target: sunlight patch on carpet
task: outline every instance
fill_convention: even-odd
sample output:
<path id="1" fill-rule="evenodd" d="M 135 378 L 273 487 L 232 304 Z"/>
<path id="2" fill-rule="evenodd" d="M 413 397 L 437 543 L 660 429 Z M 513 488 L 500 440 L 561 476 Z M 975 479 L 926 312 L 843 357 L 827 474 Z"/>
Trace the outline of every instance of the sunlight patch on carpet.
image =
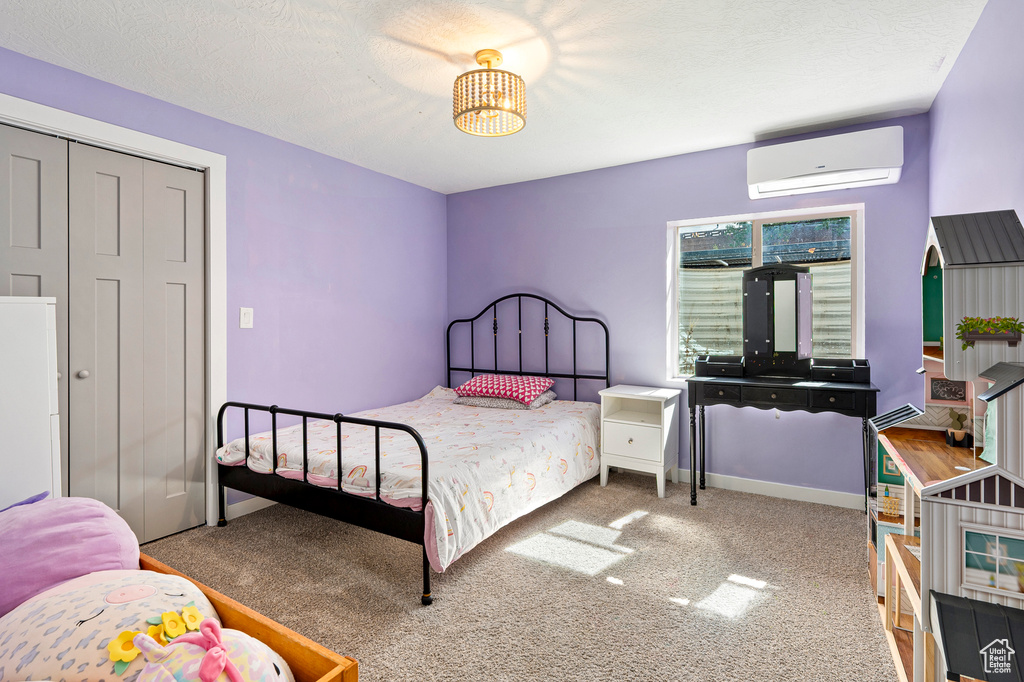
<path id="1" fill-rule="evenodd" d="M 620 530 L 625 526 L 634 521 L 646 516 L 649 512 L 641 510 L 637 510 L 627 515 L 608 524 L 610 528 Z"/>
<path id="2" fill-rule="evenodd" d="M 593 576 L 608 568 L 623 558 L 625 554 L 564 537 L 547 533 L 541 533 L 508 547 L 506 551 L 525 557 L 572 570 L 586 575 Z"/>
<path id="3" fill-rule="evenodd" d="M 546 531 L 554 534 L 579 540 L 589 544 L 607 548 L 624 553 L 633 553 L 633 549 L 615 544 L 622 532 L 582 522 L 570 520 L 562 523 Z"/>
<path id="4" fill-rule="evenodd" d="M 722 583 L 713 593 L 696 604 L 697 608 L 732 619 L 740 618 L 750 609 L 752 605 L 762 597 L 762 593 L 754 589 L 729 583 Z"/>
<path id="5" fill-rule="evenodd" d="M 768 584 L 764 581 L 750 578 L 736 574 L 732 574 L 726 579 L 732 582 L 742 585 L 744 585 L 758 589 L 764 589 Z"/>
<path id="6" fill-rule="evenodd" d="M 737 619 L 743 616 L 758 602 L 764 599 L 766 595 L 762 590 L 767 586 L 767 582 L 735 574 L 731 574 L 714 592 L 695 604 L 696 608 L 732 619 Z"/>

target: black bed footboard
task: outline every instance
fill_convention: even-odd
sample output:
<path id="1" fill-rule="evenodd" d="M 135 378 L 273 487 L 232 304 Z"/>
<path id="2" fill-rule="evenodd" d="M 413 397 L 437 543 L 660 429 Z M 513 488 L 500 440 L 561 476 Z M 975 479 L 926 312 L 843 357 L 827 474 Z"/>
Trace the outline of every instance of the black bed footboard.
<path id="1" fill-rule="evenodd" d="M 226 525 L 224 487 L 230 488 L 292 506 L 421 545 L 423 549 L 423 593 L 421 600 L 424 605 L 432 604 L 425 541 L 425 513 L 428 500 L 428 456 L 424 441 L 416 429 L 404 424 L 330 414 L 237 402 L 227 402 L 219 409 L 217 427 L 217 450 L 224 446 L 224 416 L 229 407 L 243 410 L 246 464 L 234 466 L 218 463 L 219 485 L 219 526 Z M 303 453 L 302 481 L 259 473 L 249 468 L 247 459 L 251 456 L 249 418 L 252 411 L 269 413 L 271 418 L 272 448 L 272 471 L 276 473 L 278 460 L 277 439 L 277 416 L 282 415 L 300 417 L 302 421 Z M 382 429 L 402 431 L 410 435 L 419 447 L 421 462 L 421 510 L 416 510 L 391 505 L 381 500 L 380 435 Z M 345 422 L 374 428 L 376 480 L 374 498 L 352 494 L 342 490 L 344 453 L 342 447 L 341 426 Z M 337 485 L 333 488 L 311 484 L 308 480 L 308 423 L 310 419 L 336 422 Z"/>

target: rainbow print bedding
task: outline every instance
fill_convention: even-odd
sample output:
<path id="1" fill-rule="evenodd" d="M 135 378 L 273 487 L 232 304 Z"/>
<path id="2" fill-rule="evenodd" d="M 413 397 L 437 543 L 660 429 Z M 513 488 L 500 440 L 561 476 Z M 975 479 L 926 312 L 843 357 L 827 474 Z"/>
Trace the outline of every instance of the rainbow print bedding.
<path id="1" fill-rule="evenodd" d="M 593 403 L 557 400 L 536 410 L 511 410 L 455 405 L 455 391 L 439 386 L 419 400 L 348 416 L 407 424 L 418 431 L 427 446 L 429 469 L 425 548 L 432 567 L 440 572 L 500 527 L 558 497 L 599 473 L 599 406 Z M 420 453 L 409 434 L 381 429 L 381 499 L 391 504 L 419 509 L 421 505 Z M 352 424 L 342 424 L 342 490 L 365 497 L 375 495 L 374 428 Z M 325 487 L 337 487 L 336 425 L 332 420 L 308 423 L 308 482 Z M 277 430 L 278 475 L 299 480 L 303 479 L 302 424 Z M 260 473 L 271 473 L 272 440 L 269 432 L 250 436 L 249 468 Z M 217 461 L 228 466 L 246 464 L 244 439 L 237 439 L 217 451 Z"/>

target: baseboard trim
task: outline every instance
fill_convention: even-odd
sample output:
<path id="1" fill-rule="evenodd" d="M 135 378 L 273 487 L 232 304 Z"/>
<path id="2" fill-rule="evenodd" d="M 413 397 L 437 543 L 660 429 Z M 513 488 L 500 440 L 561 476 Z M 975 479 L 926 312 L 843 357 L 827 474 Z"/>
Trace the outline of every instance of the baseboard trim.
<path id="1" fill-rule="evenodd" d="M 258 497 L 252 497 L 226 506 L 226 520 L 230 521 L 245 515 L 271 506 L 278 503 L 271 500 Z"/>
<path id="2" fill-rule="evenodd" d="M 837 507 L 864 510 L 864 495 L 804 487 L 772 482 L 763 481 L 713 473 L 706 473 L 706 484 L 712 487 L 787 499 L 824 504 Z M 680 485 L 689 483 L 689 469 L 679 469 Z"/>

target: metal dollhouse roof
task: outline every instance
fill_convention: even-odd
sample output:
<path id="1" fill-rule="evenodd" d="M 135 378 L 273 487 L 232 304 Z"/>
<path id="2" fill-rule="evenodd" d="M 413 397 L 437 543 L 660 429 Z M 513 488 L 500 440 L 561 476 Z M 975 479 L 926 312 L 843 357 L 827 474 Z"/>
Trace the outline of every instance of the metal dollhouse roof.
<path id="1" fill-rule="evenodd" d="M 937 626 L 936 639 L 946 663 L 947 674 L 966 675 L 978 680 L 1022 680 L 1020 658 L 1024 650 L 1024 610 L 938 592 L 930 590 L 933 627 Z"/>
<path id="2" fill-rule="evenodd" d="M 995 382 L 988 390 L 978 396 L 978 398 L 987 402 L 999 397 L 1024 383 L 1024 365 L 1017 363 L 1000 362 L 979 373 L 981 377 Z"/>
<path id="3" fill-rule="evenodd" d="M 924 411 L 909 403 L 872 418 L 869 420 L 869 424 L 873 427 L 876 432 L 881 431 L 923 414 Z"/>
<path id="4" fill-rule="evenodd" d="M 1024 228 L 1013 209 L 998 211 L 931 217 L 931 223 L 940 251 L 944 267 L 966 267 L 986 265 L 1024 264 Z"/>

